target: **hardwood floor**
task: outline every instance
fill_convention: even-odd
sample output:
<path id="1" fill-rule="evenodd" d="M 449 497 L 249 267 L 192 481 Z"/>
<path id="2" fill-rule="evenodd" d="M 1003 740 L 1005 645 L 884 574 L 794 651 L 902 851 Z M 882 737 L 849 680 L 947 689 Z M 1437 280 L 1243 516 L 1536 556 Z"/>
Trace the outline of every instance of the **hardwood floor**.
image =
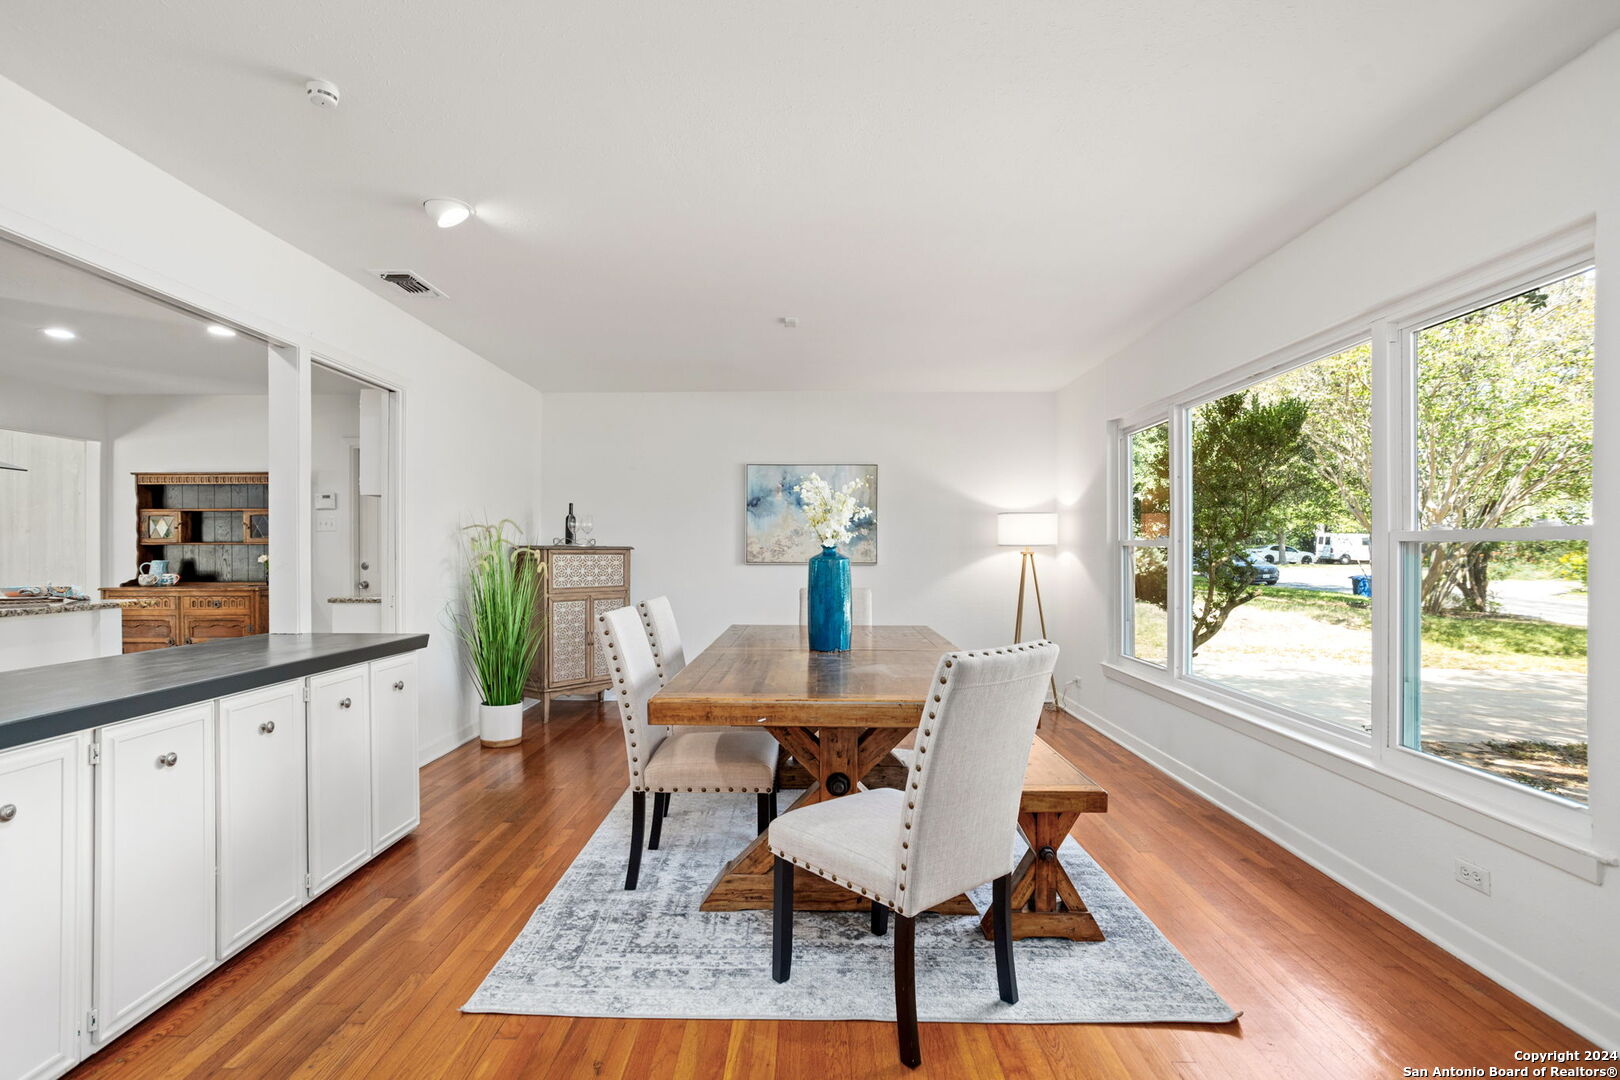
<path id="1" fill-rule="evenodd" d="M 470 1015 L 457 1012 L 625 789 L 623 745 L 616 715 L 594 703 L 557 702 L 543 727 L 535 709 L 521 748 L 482 751 L 475 740 L 423 770 L 423 824 L 417 832 L 75 1071 L 76 1078 L 103 1077 L 765 1077 L 1178 1077 L 1392 1077 L 1404 1067 L 1512 1065 L 1513 1051 L 1586 1049 L 1589 1043 L 1081 724 L 1049 713 L 1043 736 L 1111 793 L 1107 815 L 1082 815 L 1074 834 L 1226 999 L 1246 1015 L 1229 1025 L 921 1025 L 923 1067 L 913 1073 L 896 1062 L 893 1025 L 871 1022 L 654 1021 Z M 769 941 L 760 941 L 760 963 L 770 962 Z"/>

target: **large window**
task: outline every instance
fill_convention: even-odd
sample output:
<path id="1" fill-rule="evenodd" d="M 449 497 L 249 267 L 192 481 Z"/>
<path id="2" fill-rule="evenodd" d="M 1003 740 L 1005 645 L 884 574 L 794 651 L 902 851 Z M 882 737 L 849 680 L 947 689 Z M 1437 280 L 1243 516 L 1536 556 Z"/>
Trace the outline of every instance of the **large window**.
<path id="1" fill-rule="evenodd" d="M 1543 821 L 1573 821 L 1588 800 L 1587 569 L 1593 529 L 1595 269 L 1549 242 L 1539 254 L 1477 274 L 1474 284 L 1412 298 L 1403 309 L 1323 336 L 1319 344 L 1257 361 L 1252 374 L 1165 401 L 1121 427 L 1119 532 L 1121 654 L 1161 670 L 1121 667 L 1247 716 L 1360 756 L 1378 769 L 1507 815 L 1515 807 Z"/>
<path id="2" fill-rule="evenodd" d="M 1191 480 L 1190 671 L 1197 676 L 1252 695 L 1309 718 L 1370 732 L 1372 660 L 1372 599 L 1358 593 L 1355 580 L 1369 572 L 1371 519 L 1371 347 L 1362 343 L 1191 409 Z"/>
<path id="3" fill-rule="evenodd" d="M 1418 528 L 1402 535 L 1403 746 L 1583 803 L 1587 796 L 1587 550 L 1591 518 L 1594 360 L 1594 271 L 1585 269 L 1408 333 L 1408 358 L 1413 396 L 1411 514 Z"/>

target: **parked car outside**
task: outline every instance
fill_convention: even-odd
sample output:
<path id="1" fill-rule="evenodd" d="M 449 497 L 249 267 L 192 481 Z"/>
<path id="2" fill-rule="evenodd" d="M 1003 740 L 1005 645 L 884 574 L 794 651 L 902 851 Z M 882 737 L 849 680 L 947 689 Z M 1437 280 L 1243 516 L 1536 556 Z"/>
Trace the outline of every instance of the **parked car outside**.
<path id="1" fill-rule="evenodd" d="M 1280 578 L 1280 571 L 1276 565 L 1252 560 L 1241 557 L 1233 557 L 1232 564 L 1241 571 L 1247 571 L 1247 583 L 1262 585 L 1277 585 Z"/>
<path id="2" fill-rule="evenodd" d="M 1249 549 L 1248 554 L 1253 561 L 1275 564 L 1279 562 L 1277 555 L 1278 551 L 1278 544 L 1268 546 Z M 1286 547 L 1284 561 L 1289 564 L 1311 564 L 1314 560 L 1314 555 L 1290 545 Z"/>

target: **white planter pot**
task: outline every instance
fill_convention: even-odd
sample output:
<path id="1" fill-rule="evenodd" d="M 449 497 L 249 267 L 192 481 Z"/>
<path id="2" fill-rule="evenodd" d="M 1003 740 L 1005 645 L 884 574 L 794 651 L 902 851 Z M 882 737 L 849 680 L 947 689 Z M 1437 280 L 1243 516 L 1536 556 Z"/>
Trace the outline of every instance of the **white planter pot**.
<path id="1" fill-rule="evenodd" d="M 501 747 L 514 746 L 521 742 L 523 705 L 519 704 L 495 705 L 479 704 L 480 738 L 484 747 Z"/>

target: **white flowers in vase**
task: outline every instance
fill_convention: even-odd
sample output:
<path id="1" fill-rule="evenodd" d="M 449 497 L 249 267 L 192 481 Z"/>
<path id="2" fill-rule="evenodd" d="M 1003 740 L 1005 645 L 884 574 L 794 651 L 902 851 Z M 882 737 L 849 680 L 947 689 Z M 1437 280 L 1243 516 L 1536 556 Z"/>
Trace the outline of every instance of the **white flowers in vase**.
<path id="1" fill-rule="evenodd" d="M 795 486 L 793 491 L 799 498 L 809 524 L 823 546 L 830 547 L 848 543 L 854 538 L 850 526 L 855 519 L 873 514 L 871 509 L 857 502 L 855 492 L 865 485 L 864 479 L 855 479 L 836 490 L 816 473 L 812 473 L 809 477 Z"/>

